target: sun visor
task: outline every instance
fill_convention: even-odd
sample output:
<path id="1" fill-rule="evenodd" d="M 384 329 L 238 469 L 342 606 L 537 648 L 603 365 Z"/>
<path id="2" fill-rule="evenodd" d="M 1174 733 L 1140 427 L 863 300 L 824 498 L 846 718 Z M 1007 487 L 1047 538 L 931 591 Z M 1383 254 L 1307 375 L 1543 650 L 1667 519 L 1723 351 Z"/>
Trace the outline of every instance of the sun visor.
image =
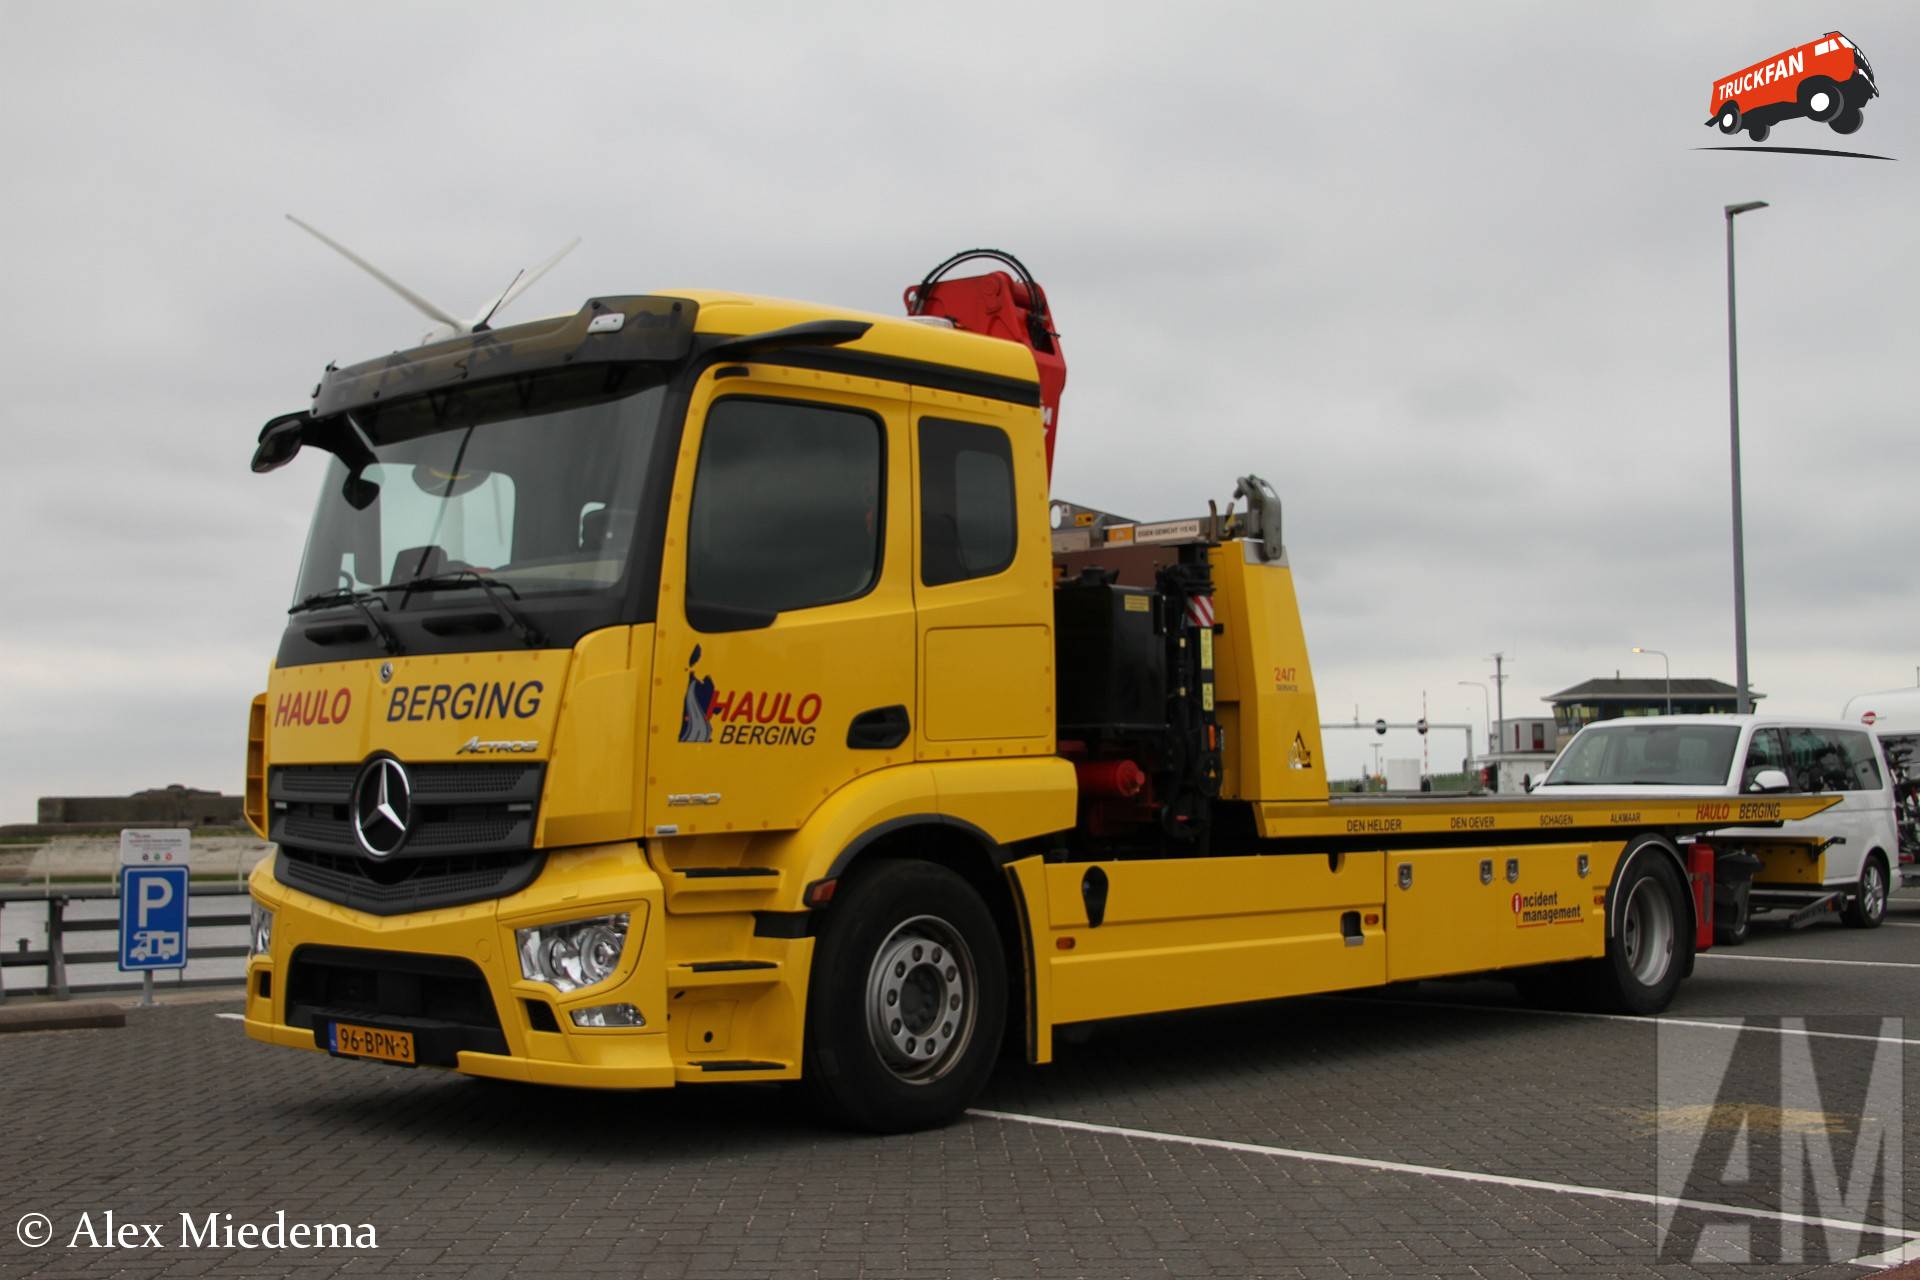
<path id="1" fill-rule="evenodd" d="M 591 299 L 576 315 L 481 331 L 342 368 L 328 368 L 316 392 L 312 413 L 317 418 L 470 383 L 567 367 L 680 361 L 691 351 L 697 305 L 693 300 L 656 296 L 624 296 Z"/>

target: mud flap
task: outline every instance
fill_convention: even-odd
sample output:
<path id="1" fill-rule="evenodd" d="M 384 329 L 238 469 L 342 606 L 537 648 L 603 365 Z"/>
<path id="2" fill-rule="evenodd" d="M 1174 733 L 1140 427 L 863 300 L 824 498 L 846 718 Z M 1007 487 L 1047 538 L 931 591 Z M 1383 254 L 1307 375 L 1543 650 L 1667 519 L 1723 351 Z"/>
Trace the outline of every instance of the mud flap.
<path id="1" fill-rule="evenodd" d="M 1035 856 L 1006 864 L 1018 925 L 1023 969 L 1026 1057 L 1031 1064 L 1051 1063 L 1053 1043 L 1051 984 L 1051 969 L 1037 949 L 1042 939 L 1037 931 L 1049 918 L 1044 858 Z"/>

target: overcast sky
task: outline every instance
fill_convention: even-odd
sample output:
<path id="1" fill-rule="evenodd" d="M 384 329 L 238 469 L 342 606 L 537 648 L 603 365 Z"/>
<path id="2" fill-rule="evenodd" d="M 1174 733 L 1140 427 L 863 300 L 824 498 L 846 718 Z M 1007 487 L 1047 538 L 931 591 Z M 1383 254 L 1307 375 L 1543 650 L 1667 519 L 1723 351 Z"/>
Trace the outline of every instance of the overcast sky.
<path id="1" fill-rule="evenodd" d="M 247 700 L 266 682 L 321 466 L 311 458 L 262 478 L 245 465 L 261 422 L 304 404 L 321 368 L 414 343 L 423 325 L 408 309 L 282 219 L 300 214 L 461 314 L 576 234 L 586 241 L 503 319 L 574 310 L 591 294 L 713 286 L 894 312 L 902 288 L 951 251 L 983 243 L 1016 251 L 1049 289 L 1069 362 L 1055 492 L 1143 518 L 1197 514 L 1251 470 L 1278 486 L 1325 719 L 1415 719 L 1480 722 L 1493 651 L 1509 655 L 1508 715 L 1545 711 L 1541 696 L 1595 675 L 1661 675 L 1636 644 L 1669 650 L 1675 676 L 1733 677 L 1723 204 L 1771 200 L 1740 222 L 1742 396 L 1752 672 L 1768 708 L 1834 716 L 1852 693 L 1914 683 L 1920 652 L 1914 517 L 1920 116 L 1920 10 L 1909 4 L 1749 5 L 925 6 L 78 5 L 0 1 L 0 130 L 5 159 L 0 496 L 0 821 L 31 820 L 36 795 L 115 792 L 172 782 L 240 790 Z M 1712 80 L 1837 26 L 1869 53 L 1885 94 L 1848 139 L 1803 120 L 1779 126 L 1771 143 L 1875 151 L 1898 162 L 1702 151 Z M 1361 735 L 1329 735 L 1336 774 L 1364 759 Z M 1411 734 L 1389 738 L 1387 755 L 1419 753 Z"/>

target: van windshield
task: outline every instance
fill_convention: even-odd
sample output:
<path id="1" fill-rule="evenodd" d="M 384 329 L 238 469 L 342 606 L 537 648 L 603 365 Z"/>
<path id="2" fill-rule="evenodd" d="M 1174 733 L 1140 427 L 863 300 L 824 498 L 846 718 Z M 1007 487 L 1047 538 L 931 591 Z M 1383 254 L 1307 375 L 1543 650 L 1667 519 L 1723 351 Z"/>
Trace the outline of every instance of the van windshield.
<path id="1" fill-rule="evenodd" d="M 1740 726 L 1650 723 L 1589 728 L 1579 734 L 1556 762 L 1544 785 L 1644 785 L 1716 787 L 1727 785 L 1740 733 Z"/>

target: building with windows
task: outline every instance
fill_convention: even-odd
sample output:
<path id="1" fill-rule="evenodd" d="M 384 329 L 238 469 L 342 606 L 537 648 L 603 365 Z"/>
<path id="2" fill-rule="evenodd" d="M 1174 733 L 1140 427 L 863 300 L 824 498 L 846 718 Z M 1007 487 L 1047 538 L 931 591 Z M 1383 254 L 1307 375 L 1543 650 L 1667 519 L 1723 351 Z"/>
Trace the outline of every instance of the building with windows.
<path id="1" fill-rule="evenodd" d="M 1544 698 L 1553 706 L 1557 746 L 1563 746 L 1582 728 L 1591 722 L 1633 716 L 1712 714 L 1733 714 L 1738 708 L 1737 688 L 1721 681 L 1707 678 L 1615 678 L 1590 679 Z M 1757 703 L 1764 695 L 1756 691 L 1749 694 Z"/>

